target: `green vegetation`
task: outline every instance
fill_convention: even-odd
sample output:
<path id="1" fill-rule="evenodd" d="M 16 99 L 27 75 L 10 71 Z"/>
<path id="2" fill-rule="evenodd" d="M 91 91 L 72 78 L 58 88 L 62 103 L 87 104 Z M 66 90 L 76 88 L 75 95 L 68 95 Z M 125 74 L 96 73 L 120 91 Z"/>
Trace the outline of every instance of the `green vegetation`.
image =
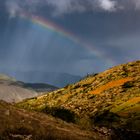
<path id="1" fill-rule="evenodd" d="M 53 107 L 49 107 L 47 106 L 40 112 L 48 113 L 46 114 L 51 114 L 52 116 L 57 117 L 67 122 L 71 122 L 75 123 L 75 118 L 76 118 L 75 114 L 71 111 L 64 108 Z"/>

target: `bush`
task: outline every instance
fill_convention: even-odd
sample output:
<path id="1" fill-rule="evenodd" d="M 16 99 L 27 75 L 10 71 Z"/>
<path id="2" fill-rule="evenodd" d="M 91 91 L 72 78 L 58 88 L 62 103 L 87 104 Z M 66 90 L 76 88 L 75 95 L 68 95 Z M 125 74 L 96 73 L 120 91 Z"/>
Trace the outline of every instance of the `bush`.
<path id="1" fill-rule="evenodd" d="M 76 89 L 82 87 L 80 86 L 82 85 L 79 84 L 75 85 L 76 86 L 72 89 Z"/>
<path id="2" fill-rule="evenodd" d="M 127 81 L 129 82 L 124 83 L 122 87 L 125 88 L 129 88 L 133 87 L 133 85 L 132 81 Z"/>
<path id="3" fill-rule="evenodd" d="M 119 121 L 119 116 L 118 115 L 113 113 L 108 110 L 104 111 L 102 113 L 94 115 L 96 116 L 91 117 L 91 118 L 94 124 L 95 123 L 96 124 L 109 125 L 113 122 L 115 122 Z"/>
<path id="4" fill-rule="evenodd" d="M 71 122 L 75 123 L 75 119 L 76 117 L 75 113 L 71 111 L 64 108 L 52 107 L 50 107 L 46 106 L 46 108 L 42 111 L 45 113 L 51 114 L 53 116 L 61 119 L 67 122 Z"/>

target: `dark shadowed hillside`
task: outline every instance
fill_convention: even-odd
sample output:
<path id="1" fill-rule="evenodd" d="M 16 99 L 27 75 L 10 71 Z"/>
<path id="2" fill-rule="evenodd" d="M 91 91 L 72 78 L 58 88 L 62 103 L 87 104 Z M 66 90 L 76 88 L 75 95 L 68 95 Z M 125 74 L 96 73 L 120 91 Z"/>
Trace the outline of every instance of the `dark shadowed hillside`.
<path id="1" fill-rule="evenodd" d="M 42 93 L 46 92 L 50 92 L 59 89 L 56 87 L 48 84 L 40 83 L 26 83 L 19 81 L 15 83 L 15 84 L 27 89 L 33 90 L 39 93 L 41 93 L 42 91 Z"/>
<path id="2" fill-rule="evenodd" d="M 73 124 L 69 124 L 65 122 L 58 119 L 56 119 L 50 116 L 48 116 L 44 114 L 33 112 L 29 112 L 24 110 L 18 109 L 2 101 L 0 101 L 0 140 L 100 140 L 103 135 L 90 131 L 83 130 L 78 126 Z"/>
<path id="3" fill-rule="evenodd" d="M 129 63 L 120 65 L 112 68 L 94 76 L 90 76 L 78 82 L 79 83 L 69 85 L 63 88 L 45 95 L 32 99 L 24 101 L 18 104 L 19 107 L 24 108 L 29 110 L 33 110 L 46 113 L 62 119 L 66 121 L 75 123 L 80 125 L 87 129 L 90 128 L 97 130 L 98 132 L 102 132 L 107 134 L 111 130 L 114 134 L 114 139 L 121 139 L 137 139 L 140 135 L 140 61 L 139 61 Z"/>

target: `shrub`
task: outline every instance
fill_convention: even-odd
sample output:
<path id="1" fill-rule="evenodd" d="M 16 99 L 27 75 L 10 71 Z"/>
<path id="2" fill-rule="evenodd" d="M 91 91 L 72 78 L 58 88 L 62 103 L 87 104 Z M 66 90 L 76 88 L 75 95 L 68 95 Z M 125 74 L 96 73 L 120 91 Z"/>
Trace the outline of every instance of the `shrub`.
<path id="1" fill-rule="evenodd" d="M 133 87 L 133 85 L 132 81 L 129 81 L 125 83 L 121 86 L 124 88 L 129 88 Z"/>
<path id="2" fill-rule="evenodd" d="M 82 87 L 80 86 L 82 85 L 79 84 L 75 85 L 76 86 L 72 89 L 76 89 Z"/>
<path id="3" fill-rule="evenodd" d="M 73 122 L 74 124 L 76 116 L 75 113 L 67 109 L 60 107 L 62 108 L 54 107 L 49 107 L 47 105 L 43 111 L 44 112 L 50 114 L 55 117 L 59 118 L 67 122 Z"/>
<path id="4" fill-rule="evenodd" d="M 108 110 L 104 111 L 102 113 L 98 114 L 97 114 L 93 117 L 91 117 L 92 121 L 96 124 L 98 124 L 109 125 L 110 123 L 119 121 L 119 116 L 113 113 Z"/>

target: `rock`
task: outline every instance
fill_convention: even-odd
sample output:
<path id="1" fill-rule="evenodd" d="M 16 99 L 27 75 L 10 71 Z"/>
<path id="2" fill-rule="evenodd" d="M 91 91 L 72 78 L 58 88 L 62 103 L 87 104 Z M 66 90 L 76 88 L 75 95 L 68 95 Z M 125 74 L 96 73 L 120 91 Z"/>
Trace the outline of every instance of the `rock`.
<path id="1" fill-rule="evenodd" d="M 6 110 L 5 113 L 6 116 L 9 116 L 10 115 L 10 111 L 8 110 Z"/>

